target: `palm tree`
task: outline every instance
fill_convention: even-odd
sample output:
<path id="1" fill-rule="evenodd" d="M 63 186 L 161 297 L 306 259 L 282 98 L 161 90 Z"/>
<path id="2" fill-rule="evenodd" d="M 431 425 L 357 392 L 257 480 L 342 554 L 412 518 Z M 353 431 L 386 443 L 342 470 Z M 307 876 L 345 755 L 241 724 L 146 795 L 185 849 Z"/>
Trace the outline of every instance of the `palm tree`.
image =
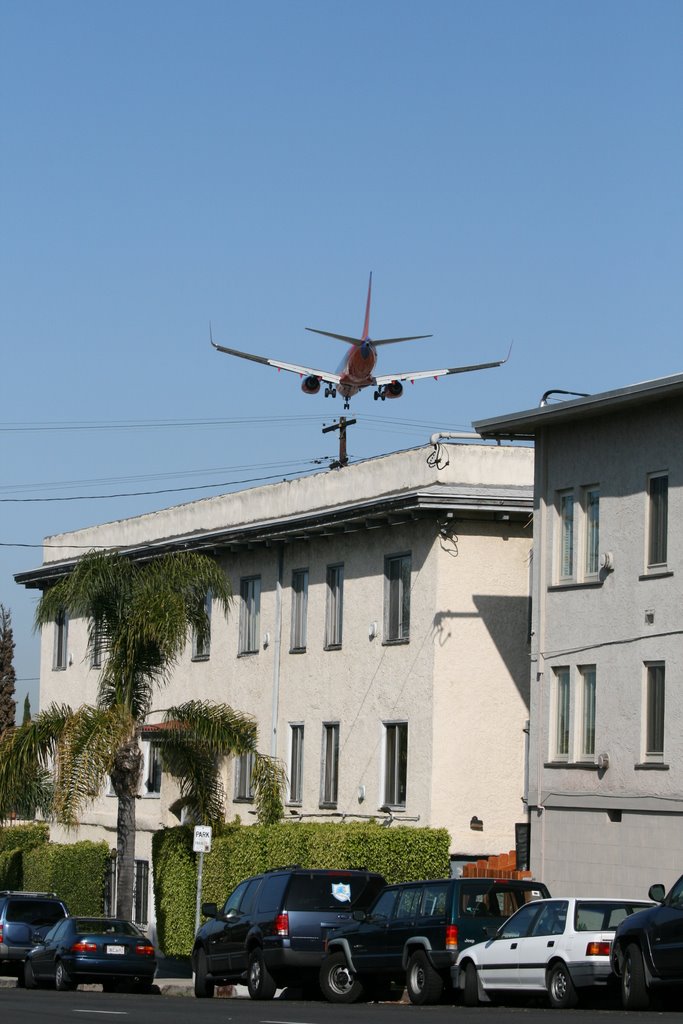
<path id="1" fill-rule="evenodd" d="M 54 703 L 25 724 L 7 733 L 0 746 L 0 820 L 5 819 L 16 805 L 29 799 L 61 823 L 74 827 L 82 808 L 100 794 L 110 778 L 117 799 L 117 914 L 130 919 L 132 913 L 136 804 L 142 770 L 141 730 L 151 709 L 155 691 L 166 682 L 193 632 L 200 646 L 207 642 L 210 624 L 206 606 L 207 592 L 226 616 L 231 602 L 230 583 L 216 562 L 207 556 L 189 552 L 169 554 L 146 562 L 135 562 L 115 552 L 89 552 L 78 561 L 72 573 L 43 593 L 35 615 L 36 629 L 54 622 L 60 615 L 88 619 L 88 656 L 99 653 L 102 665 L 96 705 L 84 704 L 74 709 Z M 190 818 L 202 823 L 218 823 L 225 817 L 220 765 L 225 755 L 254 754 L 253 782 L 258 819 L 268 823 L 281 818 L 284 771 L 279 761 L 258 753 L 255 720 L 223 704 L 193 700 L 166 709 L 159 747 L 162 765 L 179 783 L 181 800 Z"/>

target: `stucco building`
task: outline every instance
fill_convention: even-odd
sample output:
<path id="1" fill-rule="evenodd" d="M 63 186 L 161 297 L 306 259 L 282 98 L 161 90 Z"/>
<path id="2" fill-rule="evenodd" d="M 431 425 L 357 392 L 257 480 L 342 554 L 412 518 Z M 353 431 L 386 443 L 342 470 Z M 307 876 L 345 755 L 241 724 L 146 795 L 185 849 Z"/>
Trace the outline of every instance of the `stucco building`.
<path id="1" fill-rule="evenodd" d="M 180 549 L 204 550 L 220 561 L 232 582 L 236 601 L 227 620 L 214 611 L 209 646 L 189 645 L 168 686 L 157 693 L 156 710 L 190 697 L 224 701 L 257 718 L 261 749 L 284 760 L 288 772 L 287 817 L 355 821 L 367 817 L 448 828 L 454 859 L 507 851 L 515 844 L 515 824 L 526 820 L 523 796 L 529 676 L 528 655 L 533 449 L 465 442 L 405 451 L 299 479 L 228 494 L 48 538 L 41 567 L 16 576 L 23 586 L 45 588 L 71 569 L 78 554 L 91 547 L 113 547 L 134 558 Z M 43 630 L 41 641 L 41 708 L 56 700 L 74 705 L 97 698 L 98 668 L 86 661 L 86 622 L 62 620 Z M 160 775 L 154 744 L 155 711 L 145 736 L 146 768 L 137 814 L 138 917 L 142 916 L 152 831 L 178 822 L 173 781 Z M 226 765 L 227 816 L 253 822 L 248 760 L 239 758 Z M 115 799 L 104 794 L 85 814 L 79 836 L 114 841 Z"/>
<path id="2" fill-rule="evenodd" d="M 644 896 L 654 880 L 670 884 L 682 873 L 683 837 L 683 375 L 679 375 L 478 422 L 474 425 L 486 438 L 535 440 L 533 627 L 531 650 L 531 736 L 528 778 L 532 870 L 556 893 Z"/>

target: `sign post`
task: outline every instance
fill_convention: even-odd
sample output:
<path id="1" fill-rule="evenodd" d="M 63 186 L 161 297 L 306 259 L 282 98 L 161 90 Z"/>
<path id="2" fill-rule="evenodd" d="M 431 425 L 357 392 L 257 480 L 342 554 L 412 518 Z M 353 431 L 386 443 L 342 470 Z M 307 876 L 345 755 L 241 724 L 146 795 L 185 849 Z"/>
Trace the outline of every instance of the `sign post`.
<path id="1" fill-rule="evenodd" d="M 212 830 L 211 826 L 202 825 L 198 825 L 194 829 L 193 852 L 199 853 L 197 881 L 196 909 L 195 920 L 195 935 L 199 929 L 201 905 L 203 865 L 203 857 L 205 852 L 210 852 L 211 848 Z"/>

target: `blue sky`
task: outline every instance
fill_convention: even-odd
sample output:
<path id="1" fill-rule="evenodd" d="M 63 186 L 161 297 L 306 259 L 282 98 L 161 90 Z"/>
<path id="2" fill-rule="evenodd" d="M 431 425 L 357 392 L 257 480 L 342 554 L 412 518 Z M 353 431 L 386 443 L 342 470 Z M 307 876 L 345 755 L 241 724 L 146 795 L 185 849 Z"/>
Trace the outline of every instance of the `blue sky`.
<path id="1" fill-rule="evenodd" d="M 381 351 L 381 372 L 500 359 L 515 339 L 511 361 L 500 369 L 414 384 L 399 402 L 375 403 L 369 393 L 352 400 L 348 447 L 352 460 L 424 443 L 433 431 L 467 429 L 474 419 L 534 407 L 548 387 L 595 392 L 682 371 L 683 4 L 676 0 L 517 0 L 403 2 L 394 0 L 212 2 L 0 0 L 1 184 L 0 227 L 3 476 L 0 485 L 0 599 L 14 614 L 19 710 L 26 691 L 37 709 L 38 641 L 30 630 L 36 595 L 15 585 L 12 574 L 39 565 L 43 536 L 125 517 L 260 480 L 308 470 L 336 454 L 337 434 L 320 432 L 342 412 L 341 403 L 301 394 L 298 378 L 218 354 L 208 344 L 208 320 L 218 342 L 282 359 L 336 368 L 342 343 L 306 334 L 305 325 L 354 334 L 362 327 L 368 272 L 374 271 L 372 334 L 434 334 L 434 338 Z M 167 493 L 105 498 L 94 496 L 157 490 Z"/>

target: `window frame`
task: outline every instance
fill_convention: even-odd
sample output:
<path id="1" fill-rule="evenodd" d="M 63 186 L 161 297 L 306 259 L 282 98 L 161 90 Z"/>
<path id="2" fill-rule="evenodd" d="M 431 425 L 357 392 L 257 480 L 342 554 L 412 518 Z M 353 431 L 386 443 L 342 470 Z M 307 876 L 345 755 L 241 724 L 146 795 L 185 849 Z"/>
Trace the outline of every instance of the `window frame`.
<path id="1" fill-rule="evenodd" d="M 382 782 L 383 804 L 391 808 L 405 808 L 407 800 L 408 762 L 408 741 L 409 735 L 408 720 L 402 720 L 383 721 L 383 740 L 382 749 L 383 763 Z M 401 800 L 401 789 L 404 793 Z"/>
<path id="2" fill-rule="evenodd" d="M 327 564 L 326 573 L 326 609 L 324 650 L 341 650 L 343 641 L 343 609 L 344 587 L 344 562 Z"/>
<path id="3" fill-rule="evenodd" d="M 321 761 L 320 792 L 319 807 L 336 808 L 338 801 L 340 726 L 338 721 L 322 722 Z"/>
<path id="4" fill-rule="evenodd" d="M 152 740 L 145 741 L 144 760 L 143 796 L 152 798 L 160 796 L 163 770 L 160 753 L 160 743 Z"/>
<path id="5" fill-rule="evenodd" d="M 571 747 L 571 674 L 569 665 L 553 667 L 553 691 L 551 737 L 552 744 L 551 755 L 551 760 L 555 762 L 569 762 Z"/>
<path id="6" fill-rule="evenodd" d="M 643 699 L 643 751 L 645 763 L 663 763 L 665 747 L 666 707 L 666 674 L 664 661 L 652 661 L 644 663 L 645 673 L 645 681 Z M 657 740 L 659 749 L 655 749 L 653 739 Z"/>
<path id="7" fill-rule="evenodd" d="M 596 714 L 597 692 L 597 669 L 595 664 L 579 665 L 577 671 L 581 681 L 581 685 L 578 703 L 580 708 L 580 741 L 579 760 L 594 762 L 596 755 Z M 592 734 L 592 750 L 590 740 Z"/>
<path id="8" fill-rule="evenodd" d="M 668 512 L 669 478 L 668 469 L 648 474 L 647 481 L 647 511 L 646 564 L 649 571 L 662 569 L 667 566 L 668 548 Z M 660 484 L 661 480 L 665 482 L 663 488 Z"/>
<path id="9" fill-rule="evenodd" d="M 254 793 L 252 779 L 252 774 L 255 755 L 253 751 L 248 751 L 235 757 L 234 762 L 234 777 L 233 800 L 236 802 L 252 803 L 254 799 Z"/>
<path id="10" fill-rule="evenodd" d="M 303 722 L 290 722 L 289 747 L 289 782 L 287 803 L 291 805 L 301 805 L 303 801 L 304 744 L 305 736 L 305 727 Z"/>
<path id="11" fill-rule="evenodd" d="M 387 645 L 408 643 L 410 639 L 410 622 L 412 583 L 412 553 L 408 551 L 384 556 L 384 618 L 382 644 Z M 394 572 L 396 566 L 398 571 Z"/>
<path id="12" fill-rule="evenodd" d="M 557 551 L 557 565 L 558 569 L 557 578 L 561 584 L 576 582 L 576 502 L 573 488 L 557 491 L 558 544 Z M 570 507 L 570 515 L 565 511 Z"/>
<path id="13" fill-rule="evenodd" d="M 307 645 L 307 620 L 309 573 L 308 567 L 292 570 L 291 603 L 290 653 L 305 653 Z"/>
<path id="14" fill-rule="evenodd" d="M 207 635 L 203 644 L 200 645 L 196 631 L 193 631 L 192 640 L 192 661 L 208 661 L 210 657 L 211 641 L 212 613 L 212 605 L 213 603 L 212 592 L 209 588 L 204 598 L 204 606 L 208 621 L 208 628 Z"/>
<path id="15" fill-rule="evenodd" d="M 598 485 L 589 485 L 582 488 L 582 499 L 581 506 L 583 525 L 583 578 L 588 580 L 598 578 L 600 570 L 600 489 Z"/>
<path id="16" fill-rule="evenodd" d="M 260 616 L 261 594 L 261 574 L 242 577 L 240 581 L 240 607 L 238 649 L 238 657 L 258 654 L 260 649 Z"/>
<path id="17" fill-rule="evenodd" d="M 67 612 L 62 609 L 57 615 L 54 622 L 53 663 L 52 667 L 54 671 L 65 671 L 68 665 L 68 645 L 69 617 Z"/>

